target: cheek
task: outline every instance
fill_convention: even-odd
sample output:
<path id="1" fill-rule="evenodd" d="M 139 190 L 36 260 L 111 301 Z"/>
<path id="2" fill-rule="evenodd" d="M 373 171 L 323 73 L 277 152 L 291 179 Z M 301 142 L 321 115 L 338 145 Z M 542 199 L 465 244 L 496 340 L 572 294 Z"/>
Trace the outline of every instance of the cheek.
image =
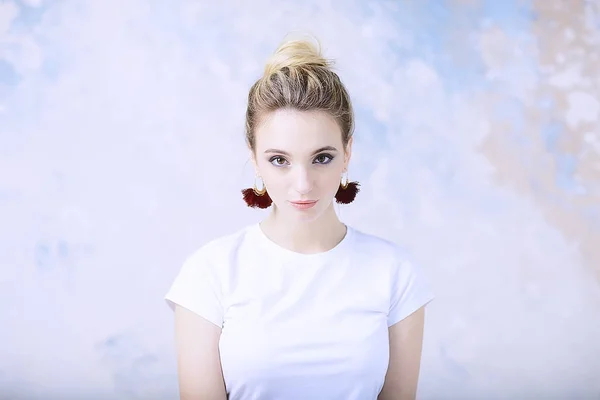
<path id="1" fill-rule="evenodd" d="M 341 181 L 341 173 L 340 176 L 332 180 L 332 184 L 331 185 L 334 191 L 334 193 L 337 192 L 338 189 L 340 185 Z"/>
<path id="2" fill-rule="evenodd" d="M 341 180 L 341 169 L 338 173 L 338 170 L 336 168 L 334 171 L 332 167 L 332 171 L 328 171 L 328 173 L 324 176 L 322 180 L 323 184 L 327 189 L 336 190 L 337 190 Z"/>
<path id="3" fill-rule="evenodd" d="M 281 189 L 284 184 L 284 180 L 283 176 L 281 172 L 271 166 L 268 165 L 261 168 L 261 176 L 266 186 L 271 193 L 276 194 Z"/>

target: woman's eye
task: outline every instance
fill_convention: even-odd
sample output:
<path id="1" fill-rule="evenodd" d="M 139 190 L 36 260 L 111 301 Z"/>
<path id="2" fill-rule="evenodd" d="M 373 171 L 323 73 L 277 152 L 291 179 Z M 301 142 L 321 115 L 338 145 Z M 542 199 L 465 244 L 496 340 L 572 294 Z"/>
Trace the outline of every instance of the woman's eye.
<path id="1" fill-rule="evenodd" d="M 271 157 L 270 161 L 273 165 L 278 166 L 280 166 L 285 165 L 286 161 L 283 157 L 277 156 L 272 158 Z"/>
<path id="2" fill-rule="evenodd" d="M 328 164 L 333 158 L 331 155 L 327 154 L 321 154 L 315 158 L 315 161 L 320 164 Z"/>

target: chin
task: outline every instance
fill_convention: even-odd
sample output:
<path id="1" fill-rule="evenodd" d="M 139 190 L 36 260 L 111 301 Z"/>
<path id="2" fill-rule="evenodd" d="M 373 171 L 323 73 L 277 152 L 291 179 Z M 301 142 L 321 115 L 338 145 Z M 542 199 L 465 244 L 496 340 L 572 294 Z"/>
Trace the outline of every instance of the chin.
<path id="1" fill-rule="evenodd" d="M 287 217 L 291 220 L 298 222 L 312 222 L 319 219 L 325 212 L 327 208 L 320 204 L 318 204 L 314 207 L 309 209 L 303 210 L 299 210 L 290 205 L 289 206 L 287 211 Z"/>

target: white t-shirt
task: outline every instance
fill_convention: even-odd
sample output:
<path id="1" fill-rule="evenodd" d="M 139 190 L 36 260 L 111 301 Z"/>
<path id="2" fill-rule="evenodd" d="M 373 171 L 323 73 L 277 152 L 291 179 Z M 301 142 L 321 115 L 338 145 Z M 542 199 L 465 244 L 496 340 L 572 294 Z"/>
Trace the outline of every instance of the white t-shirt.
<path id="1" fill-rule="evenodd" d="M 330 251 L 314 254 L 300 254 L 279 246 L 267 237 L 257 223 L 243 228 L 237 232 L 214 240 L 201 247 L 187 259 L 166 296 L 169 305 L 179 304 L 222 328 L 219 346 L 224 379 L 230 400 L 269 399 L 286 400 L 331 400 L 376 399 L 382 388 L 389 361 L 388 327 L 400 321 L 433 299 L 433 293 L 415 266 L 407 261 L 399 247 L 388 241 L 359 231 L 348 226 L 344 239 Z"/>

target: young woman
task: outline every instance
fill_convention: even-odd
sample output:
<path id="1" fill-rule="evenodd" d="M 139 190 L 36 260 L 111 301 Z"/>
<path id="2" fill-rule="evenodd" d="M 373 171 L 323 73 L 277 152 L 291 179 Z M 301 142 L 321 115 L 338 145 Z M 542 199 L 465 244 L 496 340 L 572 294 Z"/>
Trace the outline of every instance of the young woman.
<path id="1" fill-rule="evenodd" d="M 165 299 L 174 308 L 180 394 L 182 399 L 275 399 L 288 400 L 415 399 L 419 374 L 424 324 L 424 306 L 434 297 L 427 284 L 396 244 L 352 228 L 338 219 L 333 202 L 349 204 L 359 190 L 357 182 L 348 182 L 347 173 L 352 152 L 353 112 L 350 99 L 344 85 L 311 41 L 294 40 L 283 43 L 268 62 L 263 75 L 250 89 L 246 117 L 246 140 L 256 172 L 254 187 L 243 191 L 246 203 L 252 207 L 271 208 L 270 214 L 262 221 L 206 243 L 187 258 Z"/>

